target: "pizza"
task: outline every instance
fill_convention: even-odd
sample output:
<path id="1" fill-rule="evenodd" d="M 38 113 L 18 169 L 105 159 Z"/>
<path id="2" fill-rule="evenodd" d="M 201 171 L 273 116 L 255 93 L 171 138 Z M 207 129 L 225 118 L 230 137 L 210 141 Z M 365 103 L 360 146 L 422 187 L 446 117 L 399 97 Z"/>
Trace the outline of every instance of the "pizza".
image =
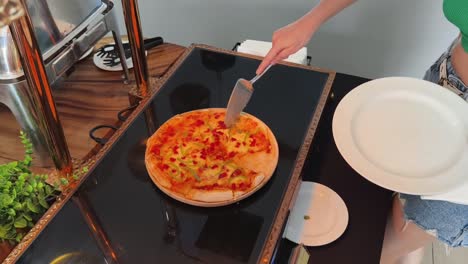
<path id="1" fill-rule="evenodd" d="M 226 109 L 211 108 L 187 112 L 173 117 L 163 124 L 147 141 L 145 157 L 145 163 L 150 176 L 156 185 L 164 192 L 175 199 L 197 205 L 207 206 L 211 203 L 219 204 L 233 202 L 245 198 L 265 184 L 274 172 L 278 161 L 278 144 L 272 132 L 263 122 L 251 115 L 242 113 L 235 124 L 227 128 L 224 122 Z"/>

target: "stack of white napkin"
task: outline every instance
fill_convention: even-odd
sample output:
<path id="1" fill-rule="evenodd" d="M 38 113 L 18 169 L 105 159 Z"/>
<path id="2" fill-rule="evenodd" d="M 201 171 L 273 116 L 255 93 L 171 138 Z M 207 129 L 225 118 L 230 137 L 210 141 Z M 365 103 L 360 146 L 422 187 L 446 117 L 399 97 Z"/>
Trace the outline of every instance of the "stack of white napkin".
<path id="1" fill-rule="evenodd" d="M 272 47 L 272 43 L 263 41 L 253 40 L 245 40 L 238 46 L 237 51 L 240 52 L 264 57 Z M 288 57 L 285 61 L 295 63 L 307 65 L 307 49 L 308 48 L 304 47 Z"/>

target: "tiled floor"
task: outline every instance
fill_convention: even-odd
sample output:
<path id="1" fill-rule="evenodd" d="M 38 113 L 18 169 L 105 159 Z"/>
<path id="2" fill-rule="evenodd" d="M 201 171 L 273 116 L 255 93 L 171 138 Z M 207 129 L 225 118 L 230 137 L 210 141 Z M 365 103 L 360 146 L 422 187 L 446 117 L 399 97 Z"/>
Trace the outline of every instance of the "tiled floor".
<path id="1" fill-rule="evenodd" d="M 468 264 L 468 248 L 462 248 L 452 249 L 448 256 L 446 253 L 446 249 L 444 245 L 438 242 L 434 242 L 431 246 L 429 246 L 425 249 L 425 253 L 424 258 L 422 264 Z"/>

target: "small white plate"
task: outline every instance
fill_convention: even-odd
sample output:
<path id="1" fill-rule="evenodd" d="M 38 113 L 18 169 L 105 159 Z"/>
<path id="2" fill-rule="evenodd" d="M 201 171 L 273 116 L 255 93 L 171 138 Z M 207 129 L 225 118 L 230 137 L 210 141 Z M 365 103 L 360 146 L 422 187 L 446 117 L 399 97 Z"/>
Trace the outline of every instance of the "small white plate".
<path id="1" fill-rule="evenodd" d="M 343 234 L 347 227 L 349 218 L 347 208 L 344 202 L 338 194 L 326 186 L 318 183 L 310 182 L 302 182 L 293 208 L 290 215 L 285 229 L 284 236 L 295 243 L 301 243 L 307 246 L 319 246 L 328 244 L 336 240 Z"/>
<path id="2" fill-rule="evenodd" d="M 335 112 L 332 126 L 334 138 L 339 151 L 350 166 L 368 180 L 387 189 L 399 192 L 418 195 L 429 195 L 442 193 L 462 184 L 468 180 L 466 176 L 468 169 L 468 104 L 458 96 L 446 89 L 433 83 L 417 79 L 401 77 L 390 77 L 371 81 L 363 84 L 353 90 L 342 99 Z"/>
<path id="3" fill-rule="evenodd" d="M 96 52 L 93 56 L 93 61 L 96 67 L 106 71 L 123 71 L 122 66 L 120 63 L 112 67 L 108 66 L 104 64 L 104 59 L 105 61 L 106 57 L 101 58 L 100 56 L 96 55 L 98 53 Z M 127 58 L 126 62 L 128 69 L 132 69 L 133 67 L 133 61 L 131 57 Z M 123 43 L 127 43 L 129 42 L 123 41 Z M 145 51 L 146 56 L 147 55 L 147 51 Z M 111 44 L 115 44 L 113 43 L 108 43 Z"/>

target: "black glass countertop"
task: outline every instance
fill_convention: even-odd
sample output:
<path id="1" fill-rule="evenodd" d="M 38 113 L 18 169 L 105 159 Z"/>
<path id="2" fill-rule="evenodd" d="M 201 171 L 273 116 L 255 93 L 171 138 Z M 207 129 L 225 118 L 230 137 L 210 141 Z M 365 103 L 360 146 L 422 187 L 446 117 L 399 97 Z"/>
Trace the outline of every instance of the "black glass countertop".
<path id="1" fill-rule="evenodd" d="M 329 74 L 300 68 L 276 65 L 255 84 L 255 91 L 245 111 L 261 119 L 271 128 L 277 139 L 280 151 L 278 166 L 270 181 L 258 192 L 246 199 L 232 205 L 216 208 L 200 208 L 178 202 L 162 193 L 152 182 L 146 171 L 144 163 L 145 140 L 149 137 L 143 113 L 136 117 L 130 126 L 114 144 L 100 163 L 90 174 L 77 193 L 48 225 L 22 257 L 18 263 L 47 263 L 67 253 L 78 252 L 87 258 L 86 263 L 105 263 L 104 257 L 115 258 L 121 263 L 257 263 L 292 175 L 296 159 Z M 196 109 L 212 107 L 225 107 L 236 80 L 241 77 L 248 79 L 252 78 L 258 65 L 258 60 L 199 48 L 195 48 L 154 97 L 151 105 L 156 117 L 158 126 L 176 114 Z M 100 242 L 92 236 L 99 232 L 106 243 Z M 89 223 L 93 223 L 94 232 L 91 232 Z M 109 249 L 101 252 L 100 247 Z"/>
<path id="2" fill-rule="evenodd" d="M 332 122 L 335 109 L 349 91 L 370 80 L 354 76 L 343 74 L 336 74 L 331 91 L 333 95 L 324 108 L 306 163 L 303 168 L 302 173 L 303 180 L 317 182 L 329 187 L 337 193 L 344 201 L 348 209 L 349 219 L 348 225 L 343 235 L 331 243 L 322 246 L 306 248 L 310 255 L 309 264 L 339 264 L 343 263 L 376 264 L 380 262 L 380 257 L 388 214 L 392 204 L 393 192 L 382 188 L 368 181 L 351 168 L 340 154 L 334 141 L 332 130 Z M 292 250 L 298 245 L 286 239 L 279 240 L 278 250 L 275 259 L 275 263 L 283 264 L 287 262 Z"/>

